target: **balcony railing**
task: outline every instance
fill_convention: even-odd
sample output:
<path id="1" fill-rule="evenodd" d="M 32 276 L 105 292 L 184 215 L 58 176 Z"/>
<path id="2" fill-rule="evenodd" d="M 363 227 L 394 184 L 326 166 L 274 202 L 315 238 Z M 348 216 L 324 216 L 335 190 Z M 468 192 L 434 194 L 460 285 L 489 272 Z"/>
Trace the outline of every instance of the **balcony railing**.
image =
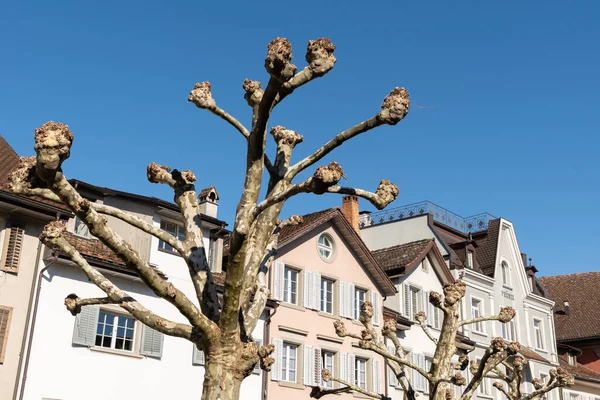
<path id="1" fill-rule="evenodd" d="M 389 222 L 402 220 L 421 215 L 427 214 L 431 214 L 434 220 L 449 227 L 464 233 L 471 233 L 486 230 L 490 221 L 497 218 L 488 213 L 483 213 L 467 217 L 462 217 L 448 210 L 429 201 L 422 201 L 424 202 L 415 203 L 387 210 L 361 215 L 360 223 L 360 227 L 365 227 Z"/>

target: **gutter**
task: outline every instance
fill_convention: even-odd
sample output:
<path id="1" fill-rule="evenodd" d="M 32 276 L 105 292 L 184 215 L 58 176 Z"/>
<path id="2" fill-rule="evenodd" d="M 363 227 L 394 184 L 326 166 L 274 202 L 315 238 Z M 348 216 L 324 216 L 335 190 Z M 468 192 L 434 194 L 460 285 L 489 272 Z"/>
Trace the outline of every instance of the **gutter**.
<path id="1" fill-rule="evenodd" d="M 15 388 L 13 395 L 13 400 L 17 400 L 17 392 L 19 385 L 19 380 L 21 384 L 18 399 L 21 400 L 23 399 L 27 374 L 31 352 L 32 342 L 35 329 L 36 318 L 38 309 L 42 280 L 42 275 L 55 263 L 58 258 L 56 255 L 50 263 L 40 270 L 37 276 L 37 284 L 34 292 L 32 284 L 32 297 L 28 309 L 28 321 L 27 321 L 21 353 L 21 355 L 27 342 L 27 348 L 24 360 L 21 357 L 18 371 L 21 371 L 21 364 L 24 361 L 24 366 L 22 374 L 18 373 Z M 38 248 L 38 254 L 36 262 L 36 269 L 39 265 L 39 261 L 41 257 L 41 249 L 45 247 L 41 242 Z M 29 331 L 28 340 L 26 341 L 28 327 L 31 322 L 31 330 Z M 33 293 L 35 293 L 35 301 L 33 298 Z M 31 308 L 33 305 L 33 311 L 31 314 Z"/>
<path id="2" fill-rule="evenodd" d="M 269 336 L 270 331 L 271 319 L 276 312 L 279 305 L 279 303 L 275 303 L 272 312 L 270 312 L 265 321 L 263 329 L 263 345 L 266 345 L 270 343 L 270 334 Z M 268 375 L 265 371 L 261 371 L 262 377 L 261 387 L 262 397 L 263 400 L 267 400 L 268 396 Z"/>

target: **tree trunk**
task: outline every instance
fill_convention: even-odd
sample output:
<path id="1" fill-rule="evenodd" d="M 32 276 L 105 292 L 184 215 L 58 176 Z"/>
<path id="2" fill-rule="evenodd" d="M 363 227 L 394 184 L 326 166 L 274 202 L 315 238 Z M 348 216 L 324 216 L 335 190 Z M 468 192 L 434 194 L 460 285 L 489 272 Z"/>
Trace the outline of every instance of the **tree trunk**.
<path id="1" fill-rule="evenodd" d="M 205 369 L 205 374 L 203 386 L 203 390 L 201 400 L 238 400 L 240 396 L 240 389 L 242 381 L 239 377 L 239 373 L 233 363 L 226 363 L 222 359 L 206 360 Z"/>

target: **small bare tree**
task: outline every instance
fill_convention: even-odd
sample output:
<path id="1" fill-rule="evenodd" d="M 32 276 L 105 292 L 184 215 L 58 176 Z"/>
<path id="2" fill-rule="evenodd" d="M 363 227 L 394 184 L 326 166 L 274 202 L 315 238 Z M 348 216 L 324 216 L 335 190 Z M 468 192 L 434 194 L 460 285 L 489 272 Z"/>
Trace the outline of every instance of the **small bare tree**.
<path id="1" fill-rule="evenodd" d="M 76 315 L 84 305 L 117 304 L 142 323 L 164 334 L 189 340 L 205 353 L 205 376 L 202 392 L 202 400 L 230 400 L 239 398 L 241 384 L 258 362 L 265 371 L 269 371 L 273 361 L 273 345 L 258 347 L 251 335 L 265 307 L 269 293 L 265 277 L 273 260 L 279 233 L 285 224 L 298 224 L 302 220 L 298 215 L 283 221 L 278 219 L 285 200 L 301 193 L 323 194 L 328 193 L 353 194 L 367 199 L 380 210 L 398 197 L 398 187 L 383 179 L 375 192 L 337 185 L 343 176 L 343 169 L 335 162 L 317 167 L 308 179 L 294 184 L 297 175 L 315 164 L 349 139 L 384 124 L 395 125 L 407 115 L 410 105 L 408 92 L 403 88 L 395 88 L 384 100 L 380 111 L 370 118 L 339 133 L 312 154 L 296 163 L 291 163 L 293 148 L 303 140 L 302 135 L 279 125 L 269 129 L 277 148 L 273 160 L 265 153 L 269 118 L 275 107 L 298 88 L 330 71 L 336 62 L 334 45 L 326 38 L 309 41 L 306 54 L 307 66 L 299 72 L 292 62 L 291 44 L 285 39 L 277 38 L 269 43 L 265 64 L 270 79 L 264 90 L 259 81 L 244 80 L 245 99 L 252 110 L 251 130 L 216 104 L 208 82 L 196 83 L 187 100 L 220 117 L 241 133 L 247 144 L 246 174 L 243 190 L 237 207 L 222 301 L 218 297 L 207 261 L 199 215 L 194 173 L 189 170 L 178 170 L 152 163 L 146 168 L 149 182 L 166 184 L 174 190 L 174 199 L 185 222 L 185 239 L 181 240 L 127 212 L 102 204 L 92 203 L 81 196 L 63 174 L 62 164 L 69 156 L 74 134 L 63 123 L 49 122 L 34 131 L 36 156 L 22 158 L 19 168 L 10 175 L 10 188 L 14 193 L 41 197 L 64 204 L 89 227 L 89 231 L 123 260 L 157 296 L 173 304 L 189 323 L 178 323 L 168 320 L 145 307 L 87 262 L 64 237 L 65 225 L 58 221 L 47 224 L 40 238 L 44 243 L 68 256 L 107 296 L 102 298 L 80 298 L 74 293 L 65 298 L 66 307 Z M 359 345 L 385 356 L 404 387 L 408 398 L 415 398 L 404 368 L 414 368 L 429 380 L 436 398 L 448 397 L 447 384 L 462 379 L 454 372 L 467 367 L 465 359 L 458 365 L 450 360 L 456 351 L 454 340 L 459 325 L 474 321 L 457 321 L 458 302 L 464 293 L 464 287 L 455 284 L 447 287 L 445 301 L 440 295 L 432 296 L 433 303 L 444 312 L 444 327 L 437 343 L 436 355 L 430 371 L 425 371 L 406 360 L 394 332 L 393 324 L 386 324 L 382 333 L 396 345 L 396 354 L 388 354 L 371 325 L 372 306 L 367 302 L 360 317 L 365 327 Z M 167 243 L 186 261 L 197 299 L 191 299 L 165 279 L 108 225 L 106 215 L 115 217 Z M 521 399 L 516 346 L 496 340 L 478 367 L 462 398 L 470 397 L 484 375 L 500 374 L 500 363 L 511 371 L 504 379 L 510 382 L 511 392 L 505 391 L 512 398 Z M 363 390 L 324 373 L 324 378 L 336 380 L 348 386 L 336 391 Z M 259 199 L 264 173 L 269 180 L 265 198 Z M 540 392 L 563 381 L 562 375 L 557 373 L 550 384 L 540 388 Z M 337 325 L 339 336 L 350 336 L 339 321 Z M 313 389 L 313 397 L 320 397 L 332 391 Z M 384 396 L 367 393 L 380 399 Z"/>
<path id="2" fill-rule="evenodd" d="M 489 321 L 499 321 L 506 324 L 515 317 L 515 310 L 510 307 L 503 307 L 497 315 L 464 320 L 459 319 L 460 302 L 465 295 L 466 284 L 460 280 L 444 285 L 444 295 L 434 292 L 430 293 L 429 302 L 443 312 L 443 320 L 439 337 L 434 336 L 426 323 L 426 316 L 424 312 L 417 313 L 416 319 L 424 333 L 436 346 L 430 369 L 426 370 L 413 363 L 407 358 L 403 347 L 396 333 L 396 320 L 386 320 L 379 336 L 372 323 L 373 307 L 369 300 L 364 303 L 361 310 L 360 320 L 364 327 L 360 335 L 349 333 L 342 320 L 334 321 L 337 336 L 357 339 L 360 348 L 372 351 L 384 357 L 402 388 L 406 400 L 414 400 L 417 395 L 411 383 L 409 369 L 415 371 L 426 379 L 429 385 L 429 397 L 436 400 L 471 399 L 484 379 L 494 380 L 494 387 L 503 393 L 510 400 L 538 400 L 546 393 L 558 387 L 574 385 L 574 378 L 562 368 L 551 369 L 549 381 L 543 382 L 537 378 L 532 381 L 535 390 L 530 393 L 523 393 L 524 368 L 529 361 L 519 354 L 521 346 L 518 342 L 507 342 L 501 338 L 494 338 L 479 362 L 470 360 L 466 353 L 456 357 L 457 352 L 456 341 L 457 333 L 462 326 Z M 322 370 L 322 376 L 325 381 L 334 381 L 340 384 L 340 388 L 330 389 L 314 387 L 310 397 L 320 398 L 328 394 L 356 391 L 376 399 L 386 400 L 387 396 L 363 389 L 354 384 L 332 376 L 329 370 Z M 462 372 L 469 368 L 472 376 L 468 383 Z M 392 344 L 394 351 L 390 353 L 384 339 Z"/>

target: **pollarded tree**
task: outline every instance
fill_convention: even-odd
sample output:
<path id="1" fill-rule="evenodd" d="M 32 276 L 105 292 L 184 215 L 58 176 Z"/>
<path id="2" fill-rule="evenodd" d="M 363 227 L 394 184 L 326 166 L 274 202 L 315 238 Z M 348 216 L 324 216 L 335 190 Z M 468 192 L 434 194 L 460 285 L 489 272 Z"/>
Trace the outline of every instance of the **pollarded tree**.
<path id="1" fill-rule="evenodd" d="M 429 386 L 429 398 L 437 400 L 470 400 L 485 379 L 494 380 L 493 386 L 505 395 L 508 400 L 539 400 L 546 393 L 556 388 L 574 385 L 574 378 L 567 371 L 561 368 L 549 370 L 550 377 L 546 383 L 538 379 L 533 379 L 534 390 L 529 393 L 524 393 L 525 373 L 524 368 L 529 361 L 519 354 L 521 346 L 518 342 L 508 342 L 501 338 L 494 338 L 479 361 L 470 360 L 467 354 L 457 355 L 456 339 L 457 333 L 462 326 L 489 321 L 499 321 L 506 324 L 515 317 L 515 309 L 504 306 L 496 316 L 479 317 L 467 320 L 460 320 L 460 304 L 465 295 L 466 285 L 461 280 L 444 285 L 443 296 L 435 291 L 430 293 L 429 302 L 435 307 L 441 310 L 443 317 L 440 333 L 437 337 L 429 330 L 424 312 L 417 313 L 415 317 L 424 333 L 436 346 L 429 370 L 425 369 L 409 360 L 396 333 L 396 320 L 386 320 L 379 336 L 372 323 L 373 307 L 369 300 L 364 303 L 361 310 L 360 321 L 364 327 L 360 335 L 350 333 L 345 327 L 342 320 L 333 322 L 338 336 L 356 339 L 360 348 L 372 351 L 384 357 L 402 388 L 405 400 L 414 400 L 417 396 L 411 381 L 409 370 L 414 370 L 426 380 Z M 310 397 L 319 398 L 329 394 L 354 391 L 377 399 L 386 400 L 387 396 L 363 389 L 354 384 L 332 376 L 329 370 L 322 370 L 322 376 L 325 381 L 333 380 L 339 383 L 340 388 L 330 389 L 314 387 Z M 468 382 L 463 373 L 468 367 L 472 377 Z"/>
<path id="2" fill-rule="evenodd" d="M 298 224 L 302 218 L 295 216 L 281 222 L 278 217 L 286 200 L 301 193 L 323 194 L 328 193 L 352 194 L 365 198 L 380 210 L 398 197 L 398 187 L 383 179 L 375 192 L 337 185 L 343 176 L 343 169 L 335 162 L 317 167 L 312 176 L 302 182 L 294 182 L 297 175 L 311 167 L 349 139 L 384 124 L 395 125 L 407 115 L 410 105 L 408 92 L 403 88 L 395 88 L 384 100 L 380 111 L 370 118 L 338 134 L 309 156 L 295 163 L 291 163 L 293 148 L 303 140 L 303 136 L 282 126 L 268 127 L 269 118 L 275 107 L 298 88 L 326 74 L 335 64 L 334 45 L 325 38 L 309 41 L 306 56 L 307 66 L 299 72 L 292 62 L 291 44 L 285 39 L 278 38 L 269 43 L 265 66 L 270 78 L 264 90 L 258 81 L 244 80 L 244 98 L 252 109 L 251 129 L 215 104 L 208 81 L 195 85 L 188 98 L 191 103 L 220 117 L 241 133 L 247 144 L 246 177 L 235 217 L 222 302 L 218 296 L 207 261 L 194 184 L 196 177 L 190 170 L 178 170 L 152 163 L 146 168 L 149 182 L 165 184 L 172 188 L 185 225 L 185 237 L 183 241 L 125 211 L 85 200 L 68 181 L 62 170 L 62 164 L 69 156 L 74 134 L 63 123 L 49 122 L 34 131 L 36 156 L 22 158 L 18 169 L 11 174 L 10 187 L 14 193 L 41 197 L 63 203 L 88 226 L 90 232 L 123 260 L 156 295 L 174 305 L 188 322 L 183 324 L 170 321 L 146 308 L 88 263 L 64 237 L 65 225 L 57 221 L 45 226 L 41 240 L 69 257 L 107 296 L 102 298 L 80 298 L 73 293 L 64 300 L 67 308 L 76 315 L 84 305 L 117 304 L 142 323 L 164 334 L 189 340 L 205 353 L 205 375 L 201 399 L 239 399 L 241 382 L 259 361 L 264 370 L 269 371 L 273 361 L 273 345 L 258 346 L 251 336 L 269 297 L 265 276 L 273 259 L 280 229 L 287 224 Z M 127 243 L 108 225 L 106 215 L 113 216 L 167 243 L 181 255 L 187 264 L 197 299 L 192 300 L 171 283 L 165 280 Z M 455 315 L 459 298 L 457 286 L 450 286 L 444 302 L 437 296 L 434 304 L 444 311 L 444 330 L 437 343 L 436 357 L 430 372 L 416 369 L 438 388 L 435 398 L 446 397 L 445 387 L 457 369 L 466 368 L 464 360 L 458 368 L 451 360 L 458 321 Z M 414 396 L 404 372 L 404 368 L 419 368 L 404 359 L 391 325 L 386 324 L 383 334 L 395 342 L 397 354 L 387 354 L 370 322 L 372 307 L 367 303 L 361 317 L 365 326 L 359 345 L 385 355 L 406 389 L 407 396 Z M 495 344 L 486 360 L 500 358 L 497 354 L 508 354 L 514 347 Z M 275 158 L 269 158 L 265 151 L 269 130 L 276 145 Z M 265 199 L 260 199 L 261 186 L 265 173 L 268 181 Z M 520 399 L 518 380 L 512 372 L 514 386 L 514 399 Z M 501 373 L 483 366 L 479 375 Z M 318 398 L 329 392 L 316 388 L 312 394 Z M 476 383 L 472 383 L 463 397 L 469 398 Z M 338 334 L 349 335 L 338 322 Z M 358 389 L 349 384 L 345 391 Z"/>

